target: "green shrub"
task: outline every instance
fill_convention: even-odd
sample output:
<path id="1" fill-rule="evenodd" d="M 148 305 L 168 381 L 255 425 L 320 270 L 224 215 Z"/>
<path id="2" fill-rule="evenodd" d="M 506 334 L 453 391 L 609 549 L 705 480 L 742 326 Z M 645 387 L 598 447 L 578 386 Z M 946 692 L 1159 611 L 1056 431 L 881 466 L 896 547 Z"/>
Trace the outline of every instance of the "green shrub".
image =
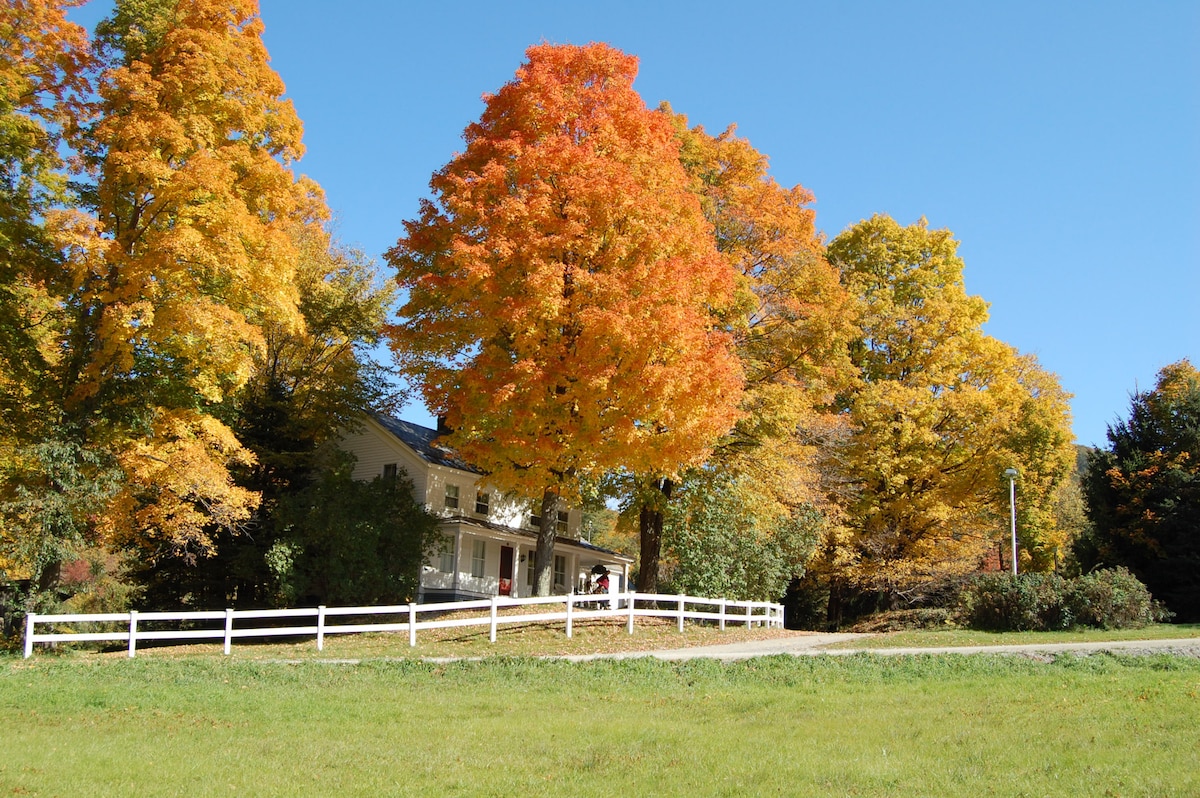
<path id="1" fill-rule="evenodd" d="M 984 574 L 966 586 L 959 600 L 958 615 L 960 622 L 971 628 L 992 631 L 1045 631 L 1069 629 L 1079 625 L 1109 629 L 1137 628 L 1165 618 L 1165 614 L 1142 583 L 1126 569 L 1098 571 L 1069 581 L 1055 574 Z"/>
<path id="2" fill-rule="evenodd" d="M 972 628 L 993 631 L 1022 631 L 1067 629 L 1074 625 L 1074 618 L 1065 599 L 1067 581 L 1055 574 L 1026 574 L 1015 577 L 1010 574 L 984 574 L 965 588 L 960 598 L 959 615 L 962 622 Z"/>
<path id="3" fill-rule="evenodd" d="M 1159 603 L 1153 600 L 1147 587 L 1124 567 L 1095 571 L 1073 580 L 1070 600 L 1078 624 L 1106 629 L 1138 628 L 1166 619 L 1169 615 Z"/>

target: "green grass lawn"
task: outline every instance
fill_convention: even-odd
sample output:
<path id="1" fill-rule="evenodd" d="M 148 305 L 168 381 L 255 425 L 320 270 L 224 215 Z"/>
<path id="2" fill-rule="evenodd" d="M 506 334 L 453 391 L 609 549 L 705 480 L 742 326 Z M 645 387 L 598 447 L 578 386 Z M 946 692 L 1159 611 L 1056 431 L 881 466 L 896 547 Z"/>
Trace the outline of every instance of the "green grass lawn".
<path id="1" fill-rule="evenodd" d="M 0 795 L 78 796 L 340 795 L 587 795 L 1106 796 L 1196 796 L 1200 790 L 1200 661 L 1179 657 L 1062 656 L 1048 663 L 1003 656 L 880 657 L 866 653 L 843 657 L 772 657 L 731 664 L 705 660 L 671 664 L 649 659 L 579 663 L 504 657 L 444 664 L 378 659 L 352 665 L 310 661 L 290 663 L 214 657 L 147 657 L 47 656 L 0 659 L 0 727 L 6 731 L 0 766 Z"/>

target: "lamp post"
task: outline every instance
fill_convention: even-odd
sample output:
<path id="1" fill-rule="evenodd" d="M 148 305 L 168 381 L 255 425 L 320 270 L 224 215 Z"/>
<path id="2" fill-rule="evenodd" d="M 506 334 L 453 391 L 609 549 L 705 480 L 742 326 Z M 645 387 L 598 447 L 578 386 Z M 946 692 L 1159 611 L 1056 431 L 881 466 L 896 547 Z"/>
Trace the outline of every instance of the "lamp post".
<path id="1" fill-rule="evenodd" d="M 1008 468 L 1004 473 L 1009 478 L 1010 486 L 1010 505 L 1011 527 L 1012 553 L 1012 573 L 1014 577 L 1018 575 L 1017 553 L 1017 537 L 1015 507 L 1015 479 L 1018 475 L 1018 471 L 1014 468 Z"/>

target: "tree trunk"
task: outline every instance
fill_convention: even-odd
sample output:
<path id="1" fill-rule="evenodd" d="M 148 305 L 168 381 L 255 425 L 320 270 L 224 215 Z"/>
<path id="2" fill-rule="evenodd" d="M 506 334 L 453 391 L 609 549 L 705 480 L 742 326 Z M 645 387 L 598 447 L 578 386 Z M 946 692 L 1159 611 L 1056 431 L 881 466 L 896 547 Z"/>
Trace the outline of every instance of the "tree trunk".
<path id="1" fill-rule="evenodd" d="M 544 493 L 541 506 L 541 515 L 535 557 L 535 596 L 550 596 L 553 589 L 553 559 L 557 525 L 558 493 L 552 488 L 547 488 Z"/>
<path id="2" fill-rule="evenodd" d="M 673 484 L 669 478 L 654 479 L 653 488 L 661 493 L 661 498 L 655 497 L 654 501 L 646 501 L 641 508 L 639 523 L 639 568 L 636 588 L 638 592 L 655 593 L 658 588 L 658 574 L 663 527 L 664 506 L 671 496 Z"/>
<path id="3" fill-rule="evenodd" d="M 838 577 L 832 577 L 830 581 L 827 611 L 827 626 L 830 631 L 836 631 L 840 628 L 843 612 L 843 581 Z"/>
<path id="4" fill-rule="evenodd" d="M 53 560 L 45 564 L 37 575 L 35 582 L 37 592 L 42 593 L 48 593 L 56 589 L 59 585 L 61 581 L 62 569 L 63 564 L 60 557 L 56 556 Z"/>

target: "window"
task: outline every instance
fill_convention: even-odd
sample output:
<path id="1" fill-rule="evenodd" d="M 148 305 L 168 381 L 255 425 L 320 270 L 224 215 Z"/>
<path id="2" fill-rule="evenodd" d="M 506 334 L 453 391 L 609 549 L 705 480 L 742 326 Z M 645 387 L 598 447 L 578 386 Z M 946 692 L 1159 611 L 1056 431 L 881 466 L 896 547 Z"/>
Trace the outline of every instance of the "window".
<path id="1" fill-rule="evenodd" d="M 565 534 L 568 530 L 569 513 L 566 511 L 557 511 L 556 532 L 559 534 Z"/>
<path id="2" fill-rule="evenodd" d="M 439 565 L 439 571 L 443 573 L 452 573 L 456 570 L 455 563 L 455 558 L 454 543 L 452 539 L 447 538 L 443 549 L 440 554 Z"/>
<path id="3" fill-rule="evenodd" d="M 480 491 L 477 491 L 475 503 L 475 513 L 486 516 L 489 512 L 490 497 L 488 493 Z"/>
<path id="4" fill-rule="evenodd" d="M 531 513 L 529 517 L 529 526 L 535 529 L 540 529 L 541 521 L 541 516 L 533 513 Z"/>
<path id="5" fill-rule="evenodd" d="M 457 509 L 459 506 L 459 486 L 448 484 L 445 486 L 444 505 L 446 509 Z"/>
<path id="6" fill-rule="evenodd" d="M 536 584 L 536 560 L 534 552 L 530 551 L 527 556 L 527 583 L 532 589 Z"/>
<path id="7" fill-rule="evenodd" d="M 389 463 L 383 465 L 383 479 L 392 481 L 396 480 L 398 473 L 398 464 L 394 463 Z"/>
<path id="8" fill-rule="evenodd" d="M 481 578 L 485 576 L 486 561 L 486 541 L 480 540 L 474 540 L 472 549 L 471 576 L 477 578 Z"/>
<path id="9" fill-rule="evenodd" d="M 555 555 L 553 567 L 553 581 L 556 588 L 560 587 L 565 589 L 566 583 L 566 557 L 563 555 Z"/>

